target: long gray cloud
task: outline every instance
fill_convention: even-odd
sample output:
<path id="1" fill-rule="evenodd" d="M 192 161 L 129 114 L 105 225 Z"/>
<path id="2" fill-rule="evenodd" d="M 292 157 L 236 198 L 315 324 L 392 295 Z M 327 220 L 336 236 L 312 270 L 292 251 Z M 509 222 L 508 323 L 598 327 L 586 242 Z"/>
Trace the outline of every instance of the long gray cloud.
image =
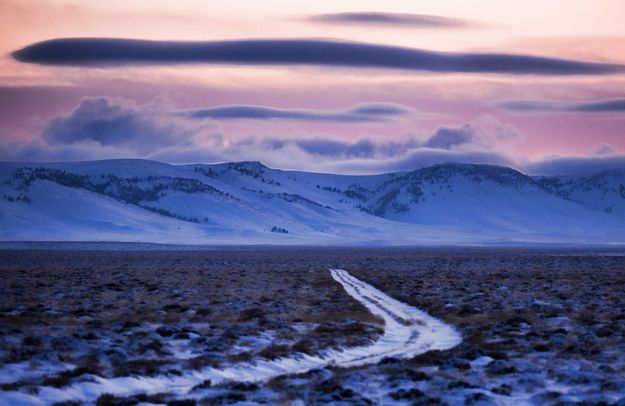
<path id="1" fill-rule="evenodd" d="M 607 99 L 576 102 L 551 100 L 507 100 L 497 103 L 498 106 L 508 110 L 529 113 L 556 112 L 585 112 L 590 113 L 613 112 L 625 112 L 625 98 L 615 98 L 613 99 Z"/>
<path id="2" fill-rule="evenodd" d="M 485 133 L 494 130 L 485 128 L 478 122 L 452 127 L 439 127 L 426 138 L 413 136 L 398 140 L 374 140 L 363 138 L 351 142 L 324 137 L 302 138 L 271 138 L 259 140 L 251 138 L 240 143 L 247 148 L 256 148 L 260 151 L 292 151 L 293 147 L 314 158 L 309 160 L 323 162 L 326 170 L 330 169 L 342 173 L 376 173 L 392 171 L 404 171 L 445 162 L 480 163 L 509 166 L 519 168 L 512 158 L 492 149 L 484 139 Z M 515 128 L 509 128 L 507 137 L 517 136 Z"/>
<path id="3" fill-rule="evenodd" d="M 400 13 L 378 12 L 370 11 L 372 12 L 350 12 L 319 14 L 308 17 L 307 20 L 314 22 L 329 24 L 350 24 L 365 25 L 388 26 L 417 27 L 434 28 L 455 28 L 473 26 L 468 22 L 463 20 L 440 16 L 406 13 Z"/>
<path id="4" fill-rule="evenodd" d="M 553 157 L 544 159 L 530 164 L 525 167 L 526 172 L 530 174 L 541 175 L 592 175 L 607 170 L 625 170 L 625 155 L 612 155 L 610 156 L 569 157 Z"/>
<path id="5" fill-rule="evenodd" d="M 374 158 L 403 156 L 416 149 L 445 151 L 449 151 L 461 146 L 472 144 L 474 140 L 474 128 L 469 124 L 459 127 L 440 127 L 428 138 L 422 141 L 415 137 L 410 137 L 400 141 L 389 141 L 375 142 L 367 138 L 360 139 L 353 142 L 348 142 L 329 138 L 319 137 L 294 139 L 276 138 L 265 139 L 261 142 L 251 139 L 243 141 L 242 145 L 260 145 L 263 149 L 280 150 L 292 145 L 311 155 L 329 158 Z"/>
<path id="6" fill-rule="evenodd" d="M 224 120 L 239 119 L 285 119 L 305 121 L 336 122 L 365 122 L 386 121 L 395 117 L 408 114 L 411 110 L 401 105 L 387 103 L 363 103 L 346 110 L 289 109 L 251 105 L 232 105 L 190 110 L 179 113 L 192 118 L 208 118 Z"/>
<path id="7" fill-rule="evenodd" d="M 353 143 L 348 143 L 329 139 L 317 138 L 310 139 L 298 140 L 294 142 L 300 149 L 311 155 L 319 155 L 331 157 L 335 157 L 344 156 L 350 158 L 354 157 L 365 158 L 370 158 L 375 155 L 377 147 L 373 142 L 367 139 L 363 139 Z"/>
<path id="8" fill-rule="evenodd" d="M 172 41 L 152 41 L 128 39 L 94 38 L 64 38 L 36 43 L 14 52 L 12 56 L 18 61 L 49 65 L 74 66 L 93 66 L 147 64 L 208 63 L 250 65 L 313 65 L 341 67 L 398 69 L 419 71 L 550 75 L 612 74 L 625 72 L 623 65 L 500 53 L 444 53 L 410 48 L 360 43 L 310 39 L 261 39 L 194 42 Z"/>

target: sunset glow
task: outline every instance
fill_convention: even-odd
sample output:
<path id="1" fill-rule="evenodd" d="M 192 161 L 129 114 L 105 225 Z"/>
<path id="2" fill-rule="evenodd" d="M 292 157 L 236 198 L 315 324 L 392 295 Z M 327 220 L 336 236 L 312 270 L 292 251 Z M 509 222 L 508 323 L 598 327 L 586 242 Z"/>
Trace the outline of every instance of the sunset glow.
<path id="1" fill-rule="evenodd" d="M 257 160 L 279 168 L 366 173 L 418 168 L 420 154 L 436 152 L 442 161 L 473 161 L 477 151 L 486 163 L 505 163 L 523 170 L 553 157 L 571 157 L 597 160 L 620 159 L 625 152 L 625 27 L 620 19 L 625 13 L 625 4 L 620 0 L 528 1 L 521 4 L 495 1 L 388 1 L 381 10 L 377 1 L 303 3 L 299 2 L 187 1 L 111 1 L 105 5 L 57 0 L 44 1 L 0 1 L 0 161 L 65 161 L 113 158 L 146 158 L 175 163 Z M 206 49 L 189 51 L 199 57 L 179 59 L 180 47 L 170 47 L 147 59 L 135 60 L 144 51 L 131 40 L 190 41 L 212 47 L 224 40 L 239 47 L 252 41 L 251 49 L 234 50 L 226 57 L 207 57 Z M 80 52 L 75 48 L 63 51 L 55 45 L 33 53 L 26 53 L 34 44 L 64 38 L 83 38 L 101 61 L 75 62 Z M 357 106 L 373 103 L 397 106 L 401 114 L 348 115 Z M 428 140 L 443 128 L 461 137 L 441 146 L 428 145 Z M 108 57 L 102 45 L 114 50 L 131 43 L 132 61 Z M 120 39 L 107 44 L 92 42 L 98 38 Z M 207 111 L 211 114 L 189 115 L 188 111 Z M 344 145 L 346 149 L 332 150 L 328 145 Z M 332 56 L 334 44 L 344 47 Z"/>

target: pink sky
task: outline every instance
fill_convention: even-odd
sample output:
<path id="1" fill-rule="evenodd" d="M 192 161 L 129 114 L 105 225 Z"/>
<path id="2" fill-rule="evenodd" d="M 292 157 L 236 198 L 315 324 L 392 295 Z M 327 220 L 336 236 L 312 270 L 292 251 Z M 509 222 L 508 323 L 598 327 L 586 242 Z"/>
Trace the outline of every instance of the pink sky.
<path id="1" fill-rule="evenodd" d="M 43 135 L 56 117 L 69 116 L 85 98 L 104 98 L 131 110 L 134 114 L 145 115 L 172 131 L 183 127 L 190 140 L 175 136 L 168 150 L 189 146 L 206 150 L 206 160 L 238 158 L 267 160 L 271 164 L 303 169 L 328 169 L 333 160 L 350 160 L 345 156 L 321 157 L 295 155 L 293 163 L 262 148 L 260 140 L 327 139 L 353 143 L 364 138 L 380 144 L 413 140 L 425 143 L 440 127 L 459 128 L 468 124 L 474 129 L 472 142 L 452 147 L 461 152 L 480 150 L 501 154 L 519 163 L 555 155 L 582 156 L 596 153 L 598 145 L 608 145 L 608 154 L 625 154 L 625 109 L 515 112 L 499 105 L 506 100 L 529 100 L 565 104 L 584 103 L 625 98 L 625 75 L 515 75 L 492 73 L 440 73 L 351 67 L 188 64 L 92 67 L 48 66 L 14 60 L 9 53 L 40 41 L 70 37 L 107 37 L 136 39 L 208 41 L 212 40 L 270 38 L 280 39 L 325 38 L 448 52 L 524 54 L 625 65 L 625 3 L 620 0 L 566 0 L 506 2 L 492 0 L 394 1 L 319 1 L 315 2 L 271 1 L 110 1 L 105 4 L 63 0 L 35 1 L 0 1 L 0 117 L 0 160 L 62 160 L 63 153 L 46 155 L 46 149 L 57 151 L 62 147 Z M 163 124 L 164 117 L 181 111 L 232 105 L 251 105 L 334 114 L 370 102 L 392 103 L 410 109 L 410 113 L 379 122 L 341 122 L 291 119 L 211 119 Z M 320 23 L 313 16 L 347 12 L 380 12 L 437 16 L 462 21 L 459 27 L 434 27 L 348 23 Z M 113 144 L 99 150 L 91 138 L 84 159 L 128 156 L 154 158 L 169 156 L 156 151 L 146 155 Z M 255 143 L 233 150 L 231 146 L 253 137 Z M 37 153 L 29 157 L 29 143 L 37 144 Z M 387 159 L 376 152 L 369 159 Z M 75 153 L 66 159 L 80 159 Z"/>

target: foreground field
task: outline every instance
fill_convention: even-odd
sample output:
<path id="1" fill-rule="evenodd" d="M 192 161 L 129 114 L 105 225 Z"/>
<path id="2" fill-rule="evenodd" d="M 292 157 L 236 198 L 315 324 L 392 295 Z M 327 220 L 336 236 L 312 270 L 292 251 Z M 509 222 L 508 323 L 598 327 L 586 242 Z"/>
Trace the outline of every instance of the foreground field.
<path id="1" fill-rule="evenodd" d="M 0 306 L 0 394 L 42 395 L 49 387 L 67 391 L 84 381 L 179 375 L 244 363 L 256 365 L 300 353 L 315 357 L 333 350 L 370 345 L 380 338 L 387 323 L 372 314 L 332 278 L 328 268 L 340 267 L 398 300 L 420 308 L 458 328 L 464 337 L 462 343 L 451 350 L 433 351 L 408 359 L 390 356 L 370 365 L 347 368 L 328 366 L 297 375 L 284 375 L 262 383 L 204 381 L 184 396 L 165 384 L 161 393 L 124 395 L 99 394 L 97 404 L 118 404 L 183 402 L 210 404 L 246 402 L 258 403 L 295 402 L 404 403 L 593 404 L 618 403 L 625 394 L 625 312 L 622 291 L 625 280 L 625 251 L 466 249 L 391 249 L 252 248 L 203 251 L 144 251 L 0 250 L 1 289 Z"/>

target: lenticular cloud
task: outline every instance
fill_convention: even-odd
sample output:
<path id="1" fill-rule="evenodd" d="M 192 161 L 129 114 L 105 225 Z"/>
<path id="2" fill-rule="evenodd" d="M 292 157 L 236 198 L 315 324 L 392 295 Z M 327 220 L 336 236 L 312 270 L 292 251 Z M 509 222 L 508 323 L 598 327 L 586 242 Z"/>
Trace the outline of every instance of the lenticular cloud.
<path id="1" fill-rule="evenodd" d="M 200 63 L 254 65 L 306 65 L 369 68 L 398 69 L 415 71 L 555 75 L 576 75 L 621 73 L 625 71 L 623 65 L 500 53 L 481 54 L 477 53 L 445 53 L 411 48 L 360 43 L 310 39 L 260 39 L 192 42 L 186 41 L 155 41 L 128 39 L 94 38 L 64 38 L 35 43 L 11 54 L 18 61 L 49 65 L 84 66 L 150 64 L 167 64 Z"/>

